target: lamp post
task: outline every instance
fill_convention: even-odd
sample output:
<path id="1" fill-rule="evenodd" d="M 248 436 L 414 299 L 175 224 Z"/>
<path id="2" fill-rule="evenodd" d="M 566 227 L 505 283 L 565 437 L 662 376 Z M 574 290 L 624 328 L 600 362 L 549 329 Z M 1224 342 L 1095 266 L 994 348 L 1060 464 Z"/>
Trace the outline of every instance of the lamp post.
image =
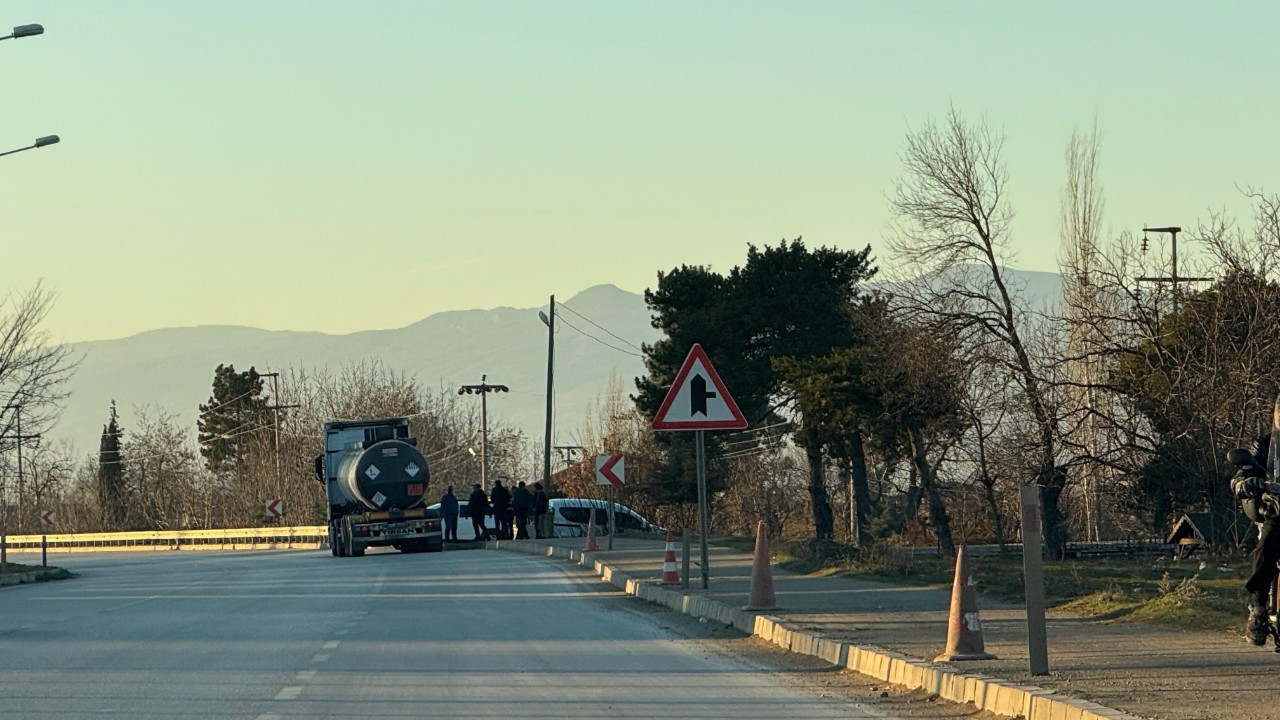
<path id="1" fill-rule="evenodd" d="M 1175 226 L 1163 227 L 1147 227 L 1143 226 L 1142 251 L 1146 252 L 1148 245 L 1147 233 L 1151 232 L 1169 234 L 1171 250 L 1171 275 L 1167 277 L 1140 277 L 1136 279 L 1140 282 L 1165 283 L 1172 283 L 1172 298 L 1173 310 L 1177 314 L 1178 306 L 1178 283 L 1183 282 L 1193 282 L 1210 281 L 1214 278 L 1204 277 L 1187 277 L 1178 275 L 1177 250 L 1177 243 L 1178 235 L 1183 229 Z"/>
<path id="2" fill-rule="evenodd" d="M 48 135 L 36 139 L 32 145 L 4 152 L 0 152 L 0 156 L 10 155 L 27 150 L 40 148 L 60 142 L 59 135 Z"/>
<path id="3" fill-rule="evenodd" d="M 44 30 L 43 26 L 39 24 L 29 24 L 14 27 L 12 34 L 5 36 L 0 36 L 0 40 L 28 37 L 43 34 Z"/>
<path id="4" fill-rule="evenodd" d="M 459 389 L 458 394 L 480 394 L 482 398 L 482 437 L 481 460 L 481 472 L 482 488 L 488 493 L 487 471 L 489 456 L 487 430 L 487 394 L 491 392 L 509 392 L 509 388 L 504 385 L 487 383 L 487 375 L 482 375 L 482 382 L 478 385 L 464 385 Z"/>

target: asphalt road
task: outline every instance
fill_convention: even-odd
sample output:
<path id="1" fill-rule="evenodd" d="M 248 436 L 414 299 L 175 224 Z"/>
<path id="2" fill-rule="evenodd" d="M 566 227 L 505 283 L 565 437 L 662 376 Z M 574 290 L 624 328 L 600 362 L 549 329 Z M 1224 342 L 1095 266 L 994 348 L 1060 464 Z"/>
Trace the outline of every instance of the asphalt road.
<path id="1" fill-rule="evenodd" d="M 87 554 L 56 557 L 56 563 L 81 574 L 73 580 L 0 589 L 0 718 L 424 718 L 872 718 L 844 700 L 807 693 L 733 657 L 711 653 L 694 641 L 674 636 L 630 598 L 570 566 L 530 556 L 480 550 L 416 555 L 371 552 L 365 558 L 333 558 L 326 552 Z"/>

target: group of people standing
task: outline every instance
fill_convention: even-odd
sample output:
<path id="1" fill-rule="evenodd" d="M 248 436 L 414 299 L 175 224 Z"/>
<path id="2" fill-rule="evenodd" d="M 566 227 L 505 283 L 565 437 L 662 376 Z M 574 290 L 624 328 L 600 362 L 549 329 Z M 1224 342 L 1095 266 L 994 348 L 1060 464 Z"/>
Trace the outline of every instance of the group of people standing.
<path id="1" fill-rule="evenodd" d="M 549 509 L 549 500 L 541 483 L 534 483 L 531 491 L 522 480 L 512 491 L 505 487 L 499 479 L 487 495 L 477 482 L 468 498 L 468 511 L 477 540 L 504 539 L 529 539 L 528 522 L 533 519 L 536 538 L 543 538 L 543 519 Z M 457 542 L 457 527 L 459 515 L 459 502 L 453 491 L 453 487 L 449 486 L 441 500 L 441 514 L 444 520 L 446 542 Z M 488 528 L 484 518 L 490 514 L 494 519 L 493 529 Z"/>

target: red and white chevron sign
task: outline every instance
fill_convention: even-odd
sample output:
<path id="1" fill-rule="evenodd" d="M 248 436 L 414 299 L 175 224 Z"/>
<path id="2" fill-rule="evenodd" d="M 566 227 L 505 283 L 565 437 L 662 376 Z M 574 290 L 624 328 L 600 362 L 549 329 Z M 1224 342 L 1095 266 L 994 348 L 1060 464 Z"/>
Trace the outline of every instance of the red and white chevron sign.
<path id="1" fill-rule="evenodd" d="M 268 516 L 276 518 L 282 517 L 284 513 L 284 503 L 282 499 L 273 499 L 266 502 L 265 506 Z"/>
<path id="2" fill-rule="evenodd" d="M 610 455 L 600 455 L 596 457 L 596 480 L 598 485 L 609 485 L 620 486 L 624 484 L 625 478 L 625 463 L 623 454 L 612 454 Z"/>
<path id="3" fill-rule="evenodd" d="M 57 515 L 56 511 L 48 510 L 50 511 L 42 511 L 40 514 L 41 522 L 46 525 L 53 526 L 57 521 Z"/>

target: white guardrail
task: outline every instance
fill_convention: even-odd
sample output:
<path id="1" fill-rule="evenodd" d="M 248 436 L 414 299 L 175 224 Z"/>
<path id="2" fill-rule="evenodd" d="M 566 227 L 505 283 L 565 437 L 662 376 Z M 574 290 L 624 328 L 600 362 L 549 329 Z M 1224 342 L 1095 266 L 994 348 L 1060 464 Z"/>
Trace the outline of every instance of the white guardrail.
<path id="1" fill-rule="evenodd" d="M 231 529 L 156 531 L 30 535 L 10 535 L 5 538 L 5 545 L 10 550 L 39 550 L 43 547 L 54 550 L 92 549 L 105 550 L 248 549 L 293 548 L 320 547 L 327 542 L 327 526 L 285 526 Z"/>
<path id="2" fill-rule="evenodd" d="M 1065 553 L 1066 558 L 1077 558 L 1161 554 L 1173 551 L 1177 547 L 1157 540 L 1124 540 L 1126 541 L 1070 542 L 1066 544 Z M 997 556 L 1002 552 L 1000 546 L 993 544 L 967 545 L 966 552 L 970 558 Z M 939 556 L 941 551 L 936 547 L 916 546 L 904 549 L 915 557 L 932 557 Z M 1021 543 L 1007 543 L 1003 552 L 1020 555 L 1022 551 Z"/>

